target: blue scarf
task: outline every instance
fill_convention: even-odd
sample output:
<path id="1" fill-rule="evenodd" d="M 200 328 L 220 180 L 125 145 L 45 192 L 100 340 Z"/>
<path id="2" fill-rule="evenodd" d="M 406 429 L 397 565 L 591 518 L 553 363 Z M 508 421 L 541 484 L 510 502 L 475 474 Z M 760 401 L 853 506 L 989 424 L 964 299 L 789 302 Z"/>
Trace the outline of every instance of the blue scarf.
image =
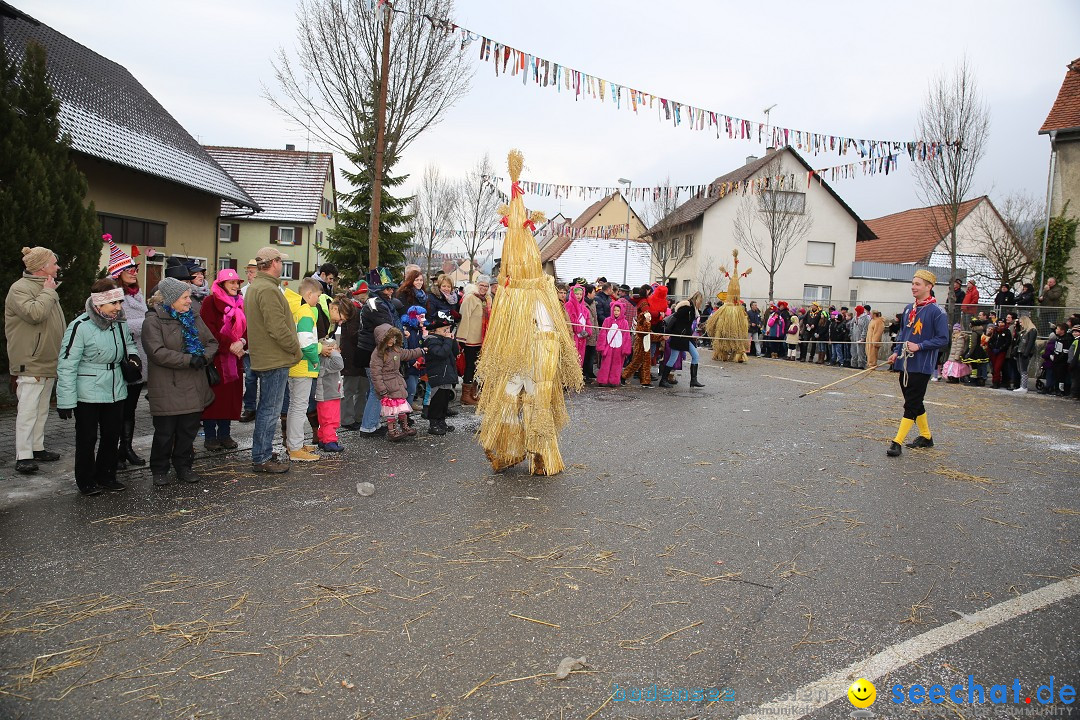
<path id="1" fill-rule="evenodd" d="M 171 317 L 181 322 L 183 330 L 184 347 L 184 351 L 189 354 L 196 355 L 202 355 L 205 349 L 199 337 L 195 315 L 190 309 L 187 312 L 179 313 L 170 306 L 164 306 Z"/>

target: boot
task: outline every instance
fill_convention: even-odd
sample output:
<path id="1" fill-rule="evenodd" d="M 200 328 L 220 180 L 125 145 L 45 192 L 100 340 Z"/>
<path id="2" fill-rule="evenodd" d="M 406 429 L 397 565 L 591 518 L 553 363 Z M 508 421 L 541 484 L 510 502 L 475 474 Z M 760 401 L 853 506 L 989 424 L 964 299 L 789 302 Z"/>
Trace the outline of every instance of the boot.
<path id="1" fill-rule="evenodd" d="M 409 424 L 409 417 L 408 413 L 400 413 L 397 417 L 399 427 L 403 436 L 407 437 L 416 436 L 419 432 Z"/>
<path id="2" fill-rule="evenodd" d="M 313 442 L 317 442 L 319 427 L 317 412 L 307 413 L 307 418 L 312 431 L 312 436 Z"/>
<path id="3" fill-rule="evenodd" d="M 462 385 L 462 391 L 461 404 L 465 406 L 474 406 L 478 404 L 478 399 L 475 392 L 476 388 L 475 383 L 467 383 Z"/>
<path id="4" fill-rule="evenodd" d="M 287 449 L 287 414 L 281 414 L 280 417 L 281 431 L 282 445 Z"/>
<path id="5" fill-rule="evenodd" d="M 664 388 L 672 388 L 675 386 L 668 380 L 668 368 L 665 366 L 661 366 L 659 381 L 659 387 Z"/>
<path id="6" fill-rule="evenodd" d="M 698 373 L 699 365 L 695 363 L 690 365 L 690 387 L 704 387 L 704 385 L 698 381 Z"/>
<path id="7" fill-rule="evenodd" d="M 125 421 L 122 430 L 119 456 L 122 461 L 135 466 L 144 466 L 147 462 L 137 455 L 132 448 L 132 442 L 134 430 L 134 421 Z"/>
<path id="8" fill-rule="evenodd" d="M 398 424 L 398 419 L 392 416 L 387 418 L 387 436 L 390 442 L 398 442 L 404 437 Z"/>

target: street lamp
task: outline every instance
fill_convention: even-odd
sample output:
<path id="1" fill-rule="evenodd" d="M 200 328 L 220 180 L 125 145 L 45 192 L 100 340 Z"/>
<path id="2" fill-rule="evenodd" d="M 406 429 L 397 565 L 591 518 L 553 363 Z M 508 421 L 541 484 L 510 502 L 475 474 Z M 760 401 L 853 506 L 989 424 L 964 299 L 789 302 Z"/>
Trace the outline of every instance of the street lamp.
<path id="1" fill-rule="evenodd" d="M 629 192 L 631 184 L 631 180 L 624 178 L 619 178 L 618 183 L 626 185 L 626 192 L 624 199 L 627 205 L 627 219 L 624 243 L 624 267 L 622 284 L 626 286 L 627 282 L 628 250 L 629 233 L 630 221 L 630 217 Z"/>

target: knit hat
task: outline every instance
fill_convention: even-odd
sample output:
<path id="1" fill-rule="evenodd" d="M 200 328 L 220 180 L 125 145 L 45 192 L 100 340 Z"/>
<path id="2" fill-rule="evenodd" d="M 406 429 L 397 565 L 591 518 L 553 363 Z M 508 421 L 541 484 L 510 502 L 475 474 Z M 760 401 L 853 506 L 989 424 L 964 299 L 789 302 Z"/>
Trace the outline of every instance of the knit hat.
<path id="1" fill-rule="evenodd" d="M 39 246 L 32 247 L 34 248 L 26 247 L 21 248 L 23 262 L 27 272 L 33 273 L 41 269 L 50 262 L 50 259 L 55 257 L 55 253 L 47 248 Z"/>
<path id="2" fill-rule="evenodd" d="M 107 270 L 107 274 L 116 279 L 125 269 L 132 268 L 137 266 L 132 257 L 119 248 L 113 240 L 111 234 L 106 233 L 102 235 L 102 240 L 109 245 L 109 250 L 110 256 Z"/>
<path id="3" fill-rule="evenodd" d="M 186 284 L 191 278 L 191 273 L 187 264 L 179 258 L 171 257 L 167 259 L 164 273 L 165 277 L 172 278 L 179 280 Z"/>
<path id="4" fill-rule="evenodd" d="M 166 276 L 160 283 L 157 288 L 157 294 L 160 294 L 165 305 L 170 306 L 174 304 L 184 293 L 192 290 L 191 285 L 174 277 Z"/>
<path id="5" fill-rule="evenodd" d="M 932 285 L 936 284 L 936 275 L 930 271 L 926 269 L 920 269 L 915 271 L 914 276 L 919 278 L 931 284 Z"/>

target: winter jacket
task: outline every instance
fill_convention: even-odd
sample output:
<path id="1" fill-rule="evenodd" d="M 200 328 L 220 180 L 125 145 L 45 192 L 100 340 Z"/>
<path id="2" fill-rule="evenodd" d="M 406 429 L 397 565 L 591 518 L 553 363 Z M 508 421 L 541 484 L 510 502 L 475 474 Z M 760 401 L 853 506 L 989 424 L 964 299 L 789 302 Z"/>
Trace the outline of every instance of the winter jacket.
<path id="1" fill-rule="evenodd" d="M 192 355 L 184 351 L 183 326 L 179 320 L 172 318 L 165 306 L 155 305 L 148 311 L 143 324 L 142 341 L 148 360 L 148 398 L 152 416 L 168 416 L 200 413 L 214 401 L 215 397 L 208 381 L 205 369 L 190 367 Z M 196 327 L 204 349 L 203 355 L 208 363 L 212 362 L 219 348 L 217 340 L 201 318 L 196 313 Z M 196 312 L 193 304 L 190 312 Z"/>
<path id="2" fill-rule="evenodd" d="M 915 354 L 907 359 L 907 371 L 913 373 L 933 374 L 936 368 L 938 354 L 950 341 L 950 333 L 947 314 L 937 303 L 930 303 L 919 308 L 915 316 L 915 322 L 908 324 L 907 319 L 912 308 L 912 303 L 906 306 L 901 316 L 904 321 L 901 325 L 894 348 L 898 356 L 896 367 L 900 369 L 904 367 L 899 357 L 905 343 L 909 341 L 916 343 L 920 348 Z"/>
<path id="3" fill-rule="evenodd" d="M 979 294 L 978 290 L 974 285 L 968 288 L 965 294 L 961 307 L 962 312 L 966 314 L 975 315 L 977 311 L 977 306 L 979 302 Z"/>
<path id="4" fill-rule="evenodd" d="M 762 323 L 760 310 L 754 309 L 748 311 L 747 315 L 748 317 L 748 332 L 752 335 L 760 333 L 762 329 L 761 324 Z"/>
<path id="5" fill-rule="evenodd" d="M 988 349 L 991 354 L 1002 354 L 1007 352 L 1011 344 L 1011 337 L 1008 331 L 999 331 L 995 330 L 988 343 Z"/>
<path id="6" fill-rule="evenodd" d="M 440 336 L 430 332 L 428 336 L 423 342 L 423 347 L 427 349 L 425 360 L 426 370 L 430 387 L 434 388 L 452 386 L 456 384 L 458 379 L 456 364 L 457 348 L 453 338 Z"/>
<path id="7" fill-rule="evenodd" d="M 475 285 L 472 290 L 468 290 L 461 304 L 461 320 L 457 330 L 457 340 L 466 345 L 477 346 L 482 344 L 484 313 L 489 306 L 487 298 L 481 299 L 475 291 Z"/>
<path id="8" fill-rule="evenodd" d="M 1047 341 L 1043 356 L 1043 367 L 1047 369 L 1054 368 L 1055 376 L 1066 367 L 1067 363 L 1069 346 L 1072 344 L 1072 337 L 1067 333 L 1062 336 L 1058 336 L 1055 329 Z"/>
<path id="9" fill-rule="evenodd" d="M 301 359 L 289 369 L 289 378 L 317 378 L 319 374 L 320 348 L 316 327 L 316 309 L 304 301 L 300 295 L 286 288 L 285 298 L 290 308 L 292 317 L 295 324 L 295 332 L 302 355 Z"/>
<path id="10" fill-rule="evenodd" d="M 400 371 L 401 363 L 412 361 L 424 355 L 422 348 L 408 350 L 397 348 L 384 359 L 377 346 L 370 356 L 369 366 L 371 381 L 377 395 L 381 398 L 406 399 L 408 395 L 406 382 Z M 384 324 L 376 327 L 374 334 L 377 345 L 392 327 L 388 324 Z"/>
<path id="11" fill-rule="evenodd" d="M 771 339 L 779 339 L 784 338 L 786 326 L 783 316 L 778 312 L 773 312 L 766 321 L 766 329 L 765 336 Z"/>
<path id="12" fill-rule="evenodd" d="M 340 325 L 339 330 L 339 345 L 344 367 L 341 373 L 343 377 L 349 377 L 364 376 L 363 370 L 357 367 L 355 359 L 357 351 L 357 337 L 360 326 L 360 314 L 357 310 L 350 320 Z"/>
<path id="13" fill-rule="evenodd" d="M 365 302 L 360 312 L 360 325 L 357 335 L 357 349 L 355 357 L 355 366 L 361 369 L 368 368 L 371 355 L 376 345 L 375 329 L 381 325 L 385 324 L 401 329 L 401 320 L 394 308 L 393 304 L 379 293 L 376 293 Z"/>
<path id="14" fill-rule="evenodd" d="M 14 282 L 10 288 L 5 301 L 5 328 L 10 375 L 50 378 L 57 377 L 57 362 L 66 323 L 56 290 L 44 288 L 45 277 L 24 274 L 22 278 Z"/>
<path id="15" fill-rule="evenodd" d="M 1035 298 L 1033 292 L 1024 290 L 1017 296 L 1014 304 L 1019 307 L 1029 307 L 1035 305 Z"/>
<path id="16" fill-rule="evenodd" d="M 679 335 L 686 336 L 691 334 L 697 314 L 696 310 L 689 301 L 683 300 L 676 305 L 673 320 L 667 331 L 672 335 L 668 341 L 669 347 L 677 351 L 689 351 L 689 346 L 692 341 L 689 337 L 675 337 Z"/>
<path id="17" fill-rule="evenodd" d="M 1007 306 L 1014 306 L 1016 303 L 1016 298 L 1013 292 L 1010 289 L 1009 291 L 999 292 L 995 295 L 994 301 L 994 305 L 998 307 Z"/>
<path id="18" fill-rule="evenodd" d="M 828 327 L 828 338 L 830 342 L 837 342 L 842 343 L 850 340 L 850 333 L 846 323 L 842 319 L 839 315 L 838 318 L 832 321 Z"/>
<path id="19" fill-rule="evenodd" d="M 341 352 L 335 348 L 329 355 L 321 357 L 318 378 L 316 382 L 316 402 L 323 402 L 329 400 L 339 399 L 343 397 L 342 378 L 342 372 L 345 365 Z"/>
<path id="20" fill-rule="evenodd" d="M 1037 330 L 1033 328 L 1026 331 L 1018 341 L 1017 346 L 1017 354 L 1026 362 L 1035 354 L 1037 335 Z"/>
<path id="21" fill-rule="evenodd" d="M 595 300 L 591 302 L 587 298 L 585 302 L 589 315 L 589 327 L 585 329 L 589 333 L 586 339 L 586 343 L 588 347 L 595 347 L 597 343 L 598 329 L 599 325 Z"/>
<path id="22" fill-rule="evenodd" d="M 796 347 L 799 345 L 800 335 L 800 330 L 797 316 L 793 316 L 787 330 L 786 343 L 789 346 Z"/>
<path id="23" fill-rule="evenodd" d="M 122 308 L 124 317 L 141 361 L 141 379 L 134 384 L 145 383 L 147 378 L 147 360 L 141 342 L 142 325 L 148 309 L 145 297 L 141 292 L 129 293 L 125 292 Z"/>
<path id="24" fill-rule="evenodd" d="M 604 322 L 610 315 L 610 309 L 612 298 L 602 291 L 598 291 L 595 296 L 594 300 L 596 317 L 595 325 L 602 326 Z"/>
<path id="25" fill-rule="evenodd" d="M 300 361 L 303 356 L 297 339 L 296 328 L 289 305 L 280 288 L 280 279 L 259 271 L 244 297 L 248 331 L 248 344 L 251 370 L 257 372 L 291 367 Z"/>
<path id="26" fill-rule="evenodd" d="M 1039 305 L 1053 307 L 1059 306 L 1061 302 L 1063 294 L 1063 286 L 1060 284 L 1055 284 L 1055 286 L 1043 291 L 1039 298 Z"/>
<path id="27" fill-rule="evenodd" d="M 109 321 L 96 312 L 88 298 L 85 312 L 69 324 L 62 338 L 57 367 L 57 408 L 72 409 L 79 403 L 112 403 L 127 399 L 127 388 L 119 364 L 121 359 L 138 354 L 122 316 L 114 321 Z"/>
<path id="28" fill-rule="evenodd" d="M 457 322 L 461 317 L 459 312 L 457 303 L 450 303 L 441 292 L 433 291 L 427 294 L 427 315 L 428 319 L 436 317 L 439 311 L 446 313 Z"/>

